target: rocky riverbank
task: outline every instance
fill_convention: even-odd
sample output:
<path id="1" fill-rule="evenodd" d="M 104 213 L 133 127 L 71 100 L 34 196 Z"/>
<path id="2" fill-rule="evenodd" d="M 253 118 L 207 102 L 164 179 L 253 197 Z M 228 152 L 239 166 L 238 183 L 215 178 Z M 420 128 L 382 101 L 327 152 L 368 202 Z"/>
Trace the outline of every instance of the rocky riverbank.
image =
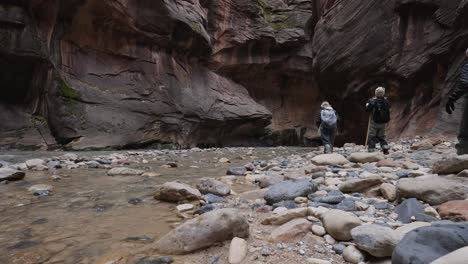
<path id="1" fill-rule="evenodd" d="M 468 245 L 468 203 L 466 199 L 468 187 L 468 156 L 456 156 L 451 142 L 441 138 L 416 138 L 393 143 L 391 155 L 387 156 L 377 153 L 367 153 L 362 145 L 347 144 L 330 155 L 322 155 L 319 149 L 299 149 L 292 151 L 282 148 L 195 149 L 179 151 L 158 151 L 154 150 L 126 152 L 97 156 L 84 156 L 70 153 L 45 159 L 32 159 L 19 163 L 3 162 L 0 170 L 1 188 L 21 188 L 29 192 L 30 200 L 38 203 L 66 198 L 55 194 L 56 189 L 67 188 L 67 175 L 77 171 L 97 171 L 111 185 L 114 181 L 131 182 L 146 186 L 142 189 L 146 195 L 129 199 L 127 205 L 119 208 L 129 222 L 114 224 L 114 228 L 141 225 L 147 226 L 145 236 L 132 236 L 120 241 L 111 236 L 112 245 L 92 257 L 79 259 L 84 263 L 211 263 L 393 263 L 430 263 L 437 259 L 436 263 L 463 263 L 463 255 Z M 29 255 L 30 263 L 67 263 L 48 250 L 36 256 L 40 261 L 34 262 L 31 255 L 47 238 L 35 242 L 33 233 L 29 239 L 25 239 L 10 247 L 0 258 L 15 263 Z M 161 205 L 166 206 L 166 220 L 170 219 L 171 223 L 164 232 L 151 233 L 160 223 L 152 219 L 159 213 L 143 217 L 128 215 L 131 211 L 126 206 L 139 206 L 152 212 Z M 198 168 L 201 176 L 206 170 L 206 177 L 177 177 L 170 180 L 161 180 L 168 171 L 174 172 Z M 203 162 L 189 164 L 182 159 L 196 157 L 215 167 L 224 169 L 224 177 L 203 166 Z M 121 197 L 137 185 L 112 185 L 112 192 L 119 188 Z M 99 209 L 110 214 L 118 207 L 95 201 Z M 50 175 L 47 181 L 27 182 L 39 173 Z M 12 212 L 7 196 L 2 203 L 2 214 Z M 0 236 L 0 245 L 6 240 L 6 236 Z M 153 161 L 158 159 L 157 168 Z M 13 253 L 19 249 L 22 254 Z"/>

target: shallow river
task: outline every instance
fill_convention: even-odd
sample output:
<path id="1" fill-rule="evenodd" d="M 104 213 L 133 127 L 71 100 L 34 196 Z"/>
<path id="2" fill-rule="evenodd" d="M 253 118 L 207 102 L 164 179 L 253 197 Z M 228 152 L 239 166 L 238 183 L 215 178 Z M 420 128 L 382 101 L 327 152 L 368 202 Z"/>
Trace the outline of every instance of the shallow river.
<path id="1" fill-rule="evenodd" d="M 268 160 L 278 157 L 296 154 L 300 155 L 310 152 L 309 148 L 233 148 L 229 149 L 216 149 L 200 152 L 168 152 L 164 154 L 136 157 L 135 160 L 145 159 L 148 163 L 132 163 L 127 166 L 161 174 L 159 177 L 143 177 L 139 176 L 111 177 L 106 175 L 106 169 L 58 169 L 54 171 L 28 171 L 24 180 L 0 185 L 0 263 L 15 263 L 19 264 L 40 263 L 98 263 L 101 257 L 112 252 L 123 252 L 141 247 L 156 240 L 178 224 L 184 221 L 176 212 L 174 204 L 163 203 L 153 199 L 152 194 L 156 185 L 170 181 L 178 180 L 188 183 L 194 183 L 198 178 L 224 176 L 228 167 L 243 165 L 254 160 Z M 44 159 L 63 155 L 65 152 L 0 152 L 0 160 L 15 163 L 34 158 Z M 30 186 L 43 183 L 53 185 L 53 195 L 40 197 L 34 196 L 27 190 Z M 126 152 L 76 152 L 80 156 L 91 157 L 106 156 L 112 153 L 127 154 Z M 255 185 L 234 185 L 233 190 L 237 193 L 254 189 Z M 177 162 L 178 168 L 164 168 L 160 166 L 170 162 Z M 63 177 L 58 181 L 51 181 L 52 173 Z M 217 161 L 222 157 L 230 159 L 231 163 L 221 163 Z"/>

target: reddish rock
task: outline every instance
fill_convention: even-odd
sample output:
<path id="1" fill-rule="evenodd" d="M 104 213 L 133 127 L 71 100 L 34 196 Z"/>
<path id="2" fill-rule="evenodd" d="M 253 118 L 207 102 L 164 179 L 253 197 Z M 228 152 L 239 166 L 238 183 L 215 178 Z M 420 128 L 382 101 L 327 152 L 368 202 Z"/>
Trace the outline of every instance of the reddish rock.
<path id="1" fill-rule="evenodd" d="M 441 218 L 453 221 L 468 221 L 468 200 L 457 200 L 453 201 L 450 201 L 446 203 L 445 203 L 438 207 L 438 211 Z"/>

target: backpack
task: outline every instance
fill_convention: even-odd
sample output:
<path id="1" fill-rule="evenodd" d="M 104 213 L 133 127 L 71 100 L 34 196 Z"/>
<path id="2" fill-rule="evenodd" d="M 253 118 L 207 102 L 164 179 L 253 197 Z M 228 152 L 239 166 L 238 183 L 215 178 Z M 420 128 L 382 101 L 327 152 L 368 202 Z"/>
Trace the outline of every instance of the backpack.
<path id="1" fill-rule="evenodd" d="M 337 119 L 336 112 L 332 109 L 322 109 L 321 112 L 321 116 L 322 124 L 323 124 L 327 127 L 335 127 L 337 123 Z"/>
<path id="2" fill-rule="evenodd" d="M 372 118 L 375 123 L 382 124 L 388 123 L 390 120 L 390 108 L 387 99 L 381 98 L 379 98 L 375 100 L 372 114 Z"/>

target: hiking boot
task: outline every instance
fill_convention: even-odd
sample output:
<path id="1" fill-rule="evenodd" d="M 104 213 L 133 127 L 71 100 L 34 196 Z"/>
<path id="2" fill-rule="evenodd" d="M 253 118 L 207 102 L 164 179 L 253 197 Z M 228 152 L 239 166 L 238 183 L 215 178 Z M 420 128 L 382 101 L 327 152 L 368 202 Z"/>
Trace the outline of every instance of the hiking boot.
<path id="1" fill-rule="evenodd" d="M 333 153 L 332 152 L 332 147 L 331 146 L 327 144 L 328 145 L 325 145 L 324 149 L 324 153 L 327 154 Z"/>
<path id="2" fill-rule="evenodd" d="M 387 149 L 383 149 L 383 154 L 385 155 L 389 155 L 389 150 Z"/>
<path id="3" fill-rule="evenodd" d="M 370 153 L 377 151 L 376 150 L 372 148 L 369 148 L 368 151 Z"/>

